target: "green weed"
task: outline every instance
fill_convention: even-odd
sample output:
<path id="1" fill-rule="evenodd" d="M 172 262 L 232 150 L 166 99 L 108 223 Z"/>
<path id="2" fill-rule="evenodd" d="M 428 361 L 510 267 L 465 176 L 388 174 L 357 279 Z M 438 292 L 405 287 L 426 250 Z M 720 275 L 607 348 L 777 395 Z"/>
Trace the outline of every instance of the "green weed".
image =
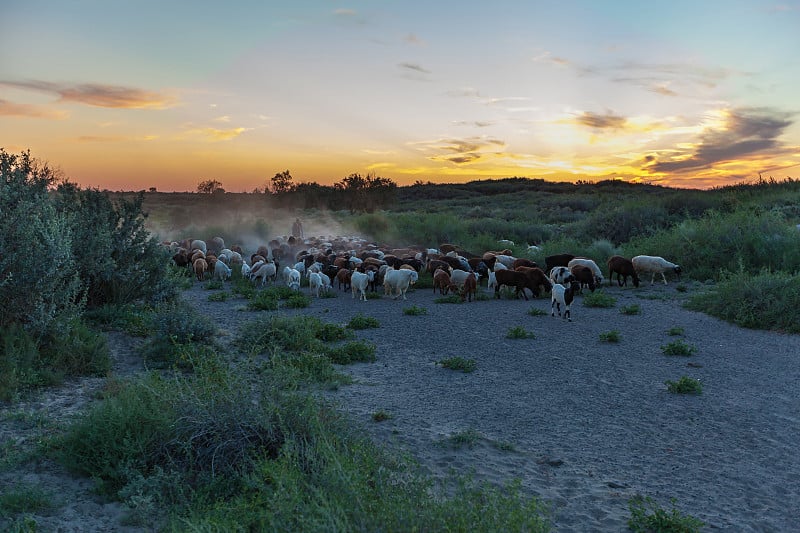
<path id="1" fill-rule="evenodd" d="M 699 380 L 685 376 L 682 376 L 677 382 L 669 380 L 665 381 L 669 392 L 679 394 L 693 394 L 698 395 L 702 393 L 702 385 Z"/>
<path id="2" fill-rule="evenodd" d="M 674 507 L 675 499 L 671 500 L 673 508 L 669 511 L 662 508 L 651 498 L 638 495 L 629 500 L 629 508 L 631 515 L 628 521 L 628 528 L 635 533 L 667 532 L 684 533 L 698 533 L 705 524 L 700 520 L 689 515 L 684 515 Z"/>
<path id="3" fill-rule="evenodd" d="M 475 359 L 467 359 L 456 356 L 439 360 L 437 364 L 448 369 L 461 371 L 465 373 L 473 372 L 477 366 Z"/>

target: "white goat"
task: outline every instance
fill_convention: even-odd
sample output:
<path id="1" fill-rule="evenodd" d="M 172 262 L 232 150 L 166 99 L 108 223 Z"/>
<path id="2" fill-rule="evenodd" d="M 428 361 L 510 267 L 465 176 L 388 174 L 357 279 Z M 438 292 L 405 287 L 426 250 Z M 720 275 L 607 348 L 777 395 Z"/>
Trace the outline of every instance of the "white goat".
<path id="1" fill-rule="evenodd" d="M 251 268 L 250 277 L 251 281 L 260 280 L 260 285 L 263 287 L 269 279 L 275 280 L 277 270 L 274 262 L 271 261 L 267 262 L 259 261 Z"/>
<path id="2" fill-rule="evenodd" d="M 366 290 L 370 282 L 374 280 L 375 275 L 375 271 L 370 270 L 365 273 L 354 271 L 351 277 L 351 284 L 352 298 L 356 298 L 357 292 L 359 300 L 367 301 Z"/>
<path id="3" fill-rule="evenodd" d="M 549 277 L 552 283 L 557 284 L 561 284 L 563 285 L 569 281 L 573 276 L 569 268 L 562 266 L 558 266 L 552 268 L 550 272 Z"/>
<path id="4" fill-rule="evenodd" d="M 289 281 L 287 283 L 288 287 L 293 290 L 298 291 L 300 290 L 301 276 L 300 272 L 295 269 L 291 269 L 288 277 Z"/>
<path id="5" fill-rule="evenodd" d="M 638 274 L 647 273 L 651 273 L 651 284 L 652 286 L 656 274 L 661 274 L 664 284 L 668 284 L 664 273 L 671 270 L 680 280 L 680 275 L 682 271 L 680 266 L 670 262 L 659 256 L 653 256 L 639 255 L 632 258 L 631 261 Z"/>

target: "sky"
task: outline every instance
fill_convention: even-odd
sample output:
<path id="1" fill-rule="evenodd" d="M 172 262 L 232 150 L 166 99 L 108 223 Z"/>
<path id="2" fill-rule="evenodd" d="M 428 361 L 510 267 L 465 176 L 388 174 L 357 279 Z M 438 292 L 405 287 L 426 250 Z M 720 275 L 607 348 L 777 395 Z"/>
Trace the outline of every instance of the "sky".
<path id="1" fill-rule="evenodd" d="M 267 186 L 274 175 L 288 169 L 295 183 L 333 184 L 354 173 L 388 178 L 403 186 L 419 182 L 454 183 L 493 178 L 524 177 L 560 181 L 620 179 L 675 187 L 706 188 L 767 178 L 800 177 L 800 0 L 636 0 L 421 1 L 413 0 L 304 1 L 230 0 L 0 0 L 0 147 L 10 154 L 28 150 L 80 186 L 112 190 L 194 191 L 202 180 L 217 180 L 230 192 L 249 192 Z"/>

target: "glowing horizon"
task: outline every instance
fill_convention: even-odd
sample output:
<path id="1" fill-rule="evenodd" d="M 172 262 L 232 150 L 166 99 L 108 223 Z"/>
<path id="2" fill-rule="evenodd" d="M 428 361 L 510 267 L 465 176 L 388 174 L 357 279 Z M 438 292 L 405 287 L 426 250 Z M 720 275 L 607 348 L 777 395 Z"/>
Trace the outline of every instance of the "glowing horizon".
<path id="1" fill-rule="evenodd" d="M 355 1 L 339 5 L 316 1 L 293 4 L 242 1 L 227 5 L 181 1 L 163 3 L 150 0 L 122 5 L 90 0 L 75 5 L 49 0 L 13 0 L 3 5 L 0 32 L 0 147 L 11 153 L 27 150 L 82 186 L 113 190 L 194 191 L 201 180 L 216 179 L 231 193 L 263 188 L 276 173 L 289 169 L 294 181 L 330 185 L 353 173 L 374 174 L 407 186 L 417 181 L 440 183 L 515 177 L 563 181 L 617 179 L 679 187 L 707 188 L 767 177 L 800 177 L 800 112 L 793 86 L 800 74 L 796 53 L 800 46 L 800 1 L 675 1 L 664 7 L 625 1 L 502 2 L 492 4 Z M 764 39 L 742 37 L 762 27 Z"/>

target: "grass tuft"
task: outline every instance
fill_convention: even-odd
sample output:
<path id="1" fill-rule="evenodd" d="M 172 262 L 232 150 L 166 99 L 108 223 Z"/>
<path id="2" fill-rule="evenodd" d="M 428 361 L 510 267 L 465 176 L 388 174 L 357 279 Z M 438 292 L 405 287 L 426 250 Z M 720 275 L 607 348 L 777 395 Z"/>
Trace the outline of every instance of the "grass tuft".
<path id="1" fill-rule="evenodd" d="M 631 305 L 622 307 L 619 312 L 624 315 L 637 315 L 641 314 L 641 307 L 637 304 L 633 304 Z"/>
<path id="2" fill-rule="evenodd" d="M 415 305 L 403 309 L 403 314 L 413 316 L 418 316 L 427 315 L 427 309 L 425 308 L 419 307 Z"/>
<path id="3" fill-rule="evenodd" d="M 444 368 L 460 371 L 467 373 L 473 372 L 477 366 L 475 359 L 467 359 L 456 356 L 440 360 L 436 363 Z"/>
<path id="4" fill-rule="evenodd" d="M 685 376 L 683 376 L 677 381 L 666 380 L 665 383 L 669 392 L 679 394 L 691 394 L 698 395 L 702 393 L 702 385 L 699 380 Z"/>
<path id="5" fill-rule="evenodd" d="M 352 317 L 347 326 L 349 328 L 354 330 L 358 330 L 374 328 L 380 328 L 380 323 L 377 319 L 373 317 L 369 317 L 360 313 Z"/>
<path id="6" fill-rule="evenodd" d="M 661 350 L 665 355 L 686 356 L 690 356 L 697 352 L 697 348 L 694 346 L 687 343 L 681 339 L 676 340 L 661 346 Z"/>
<path id="7" fill-rule="evenodd" d="M 535 333 L 527 331 L 524 327 L 520 326 L 513 326 L 507 331 L 506 338 L 513 339 L 536 339 Z"/>
<path id="8" fill-rule="evenodd" d="M 587 307 L 602 308 L 610 308 L 616 306 L 616 298 L 607 294 L 602 290 L 598 290 L 583 297 L 583 305 Z"/>
<path id="9" fill-rule="evenodd" d="M 614 343 L 618 343 L 621 338 L 619 330 L 612 330 L 601 334 L 600 332 L 599 337 L 602 342 Z"/>

